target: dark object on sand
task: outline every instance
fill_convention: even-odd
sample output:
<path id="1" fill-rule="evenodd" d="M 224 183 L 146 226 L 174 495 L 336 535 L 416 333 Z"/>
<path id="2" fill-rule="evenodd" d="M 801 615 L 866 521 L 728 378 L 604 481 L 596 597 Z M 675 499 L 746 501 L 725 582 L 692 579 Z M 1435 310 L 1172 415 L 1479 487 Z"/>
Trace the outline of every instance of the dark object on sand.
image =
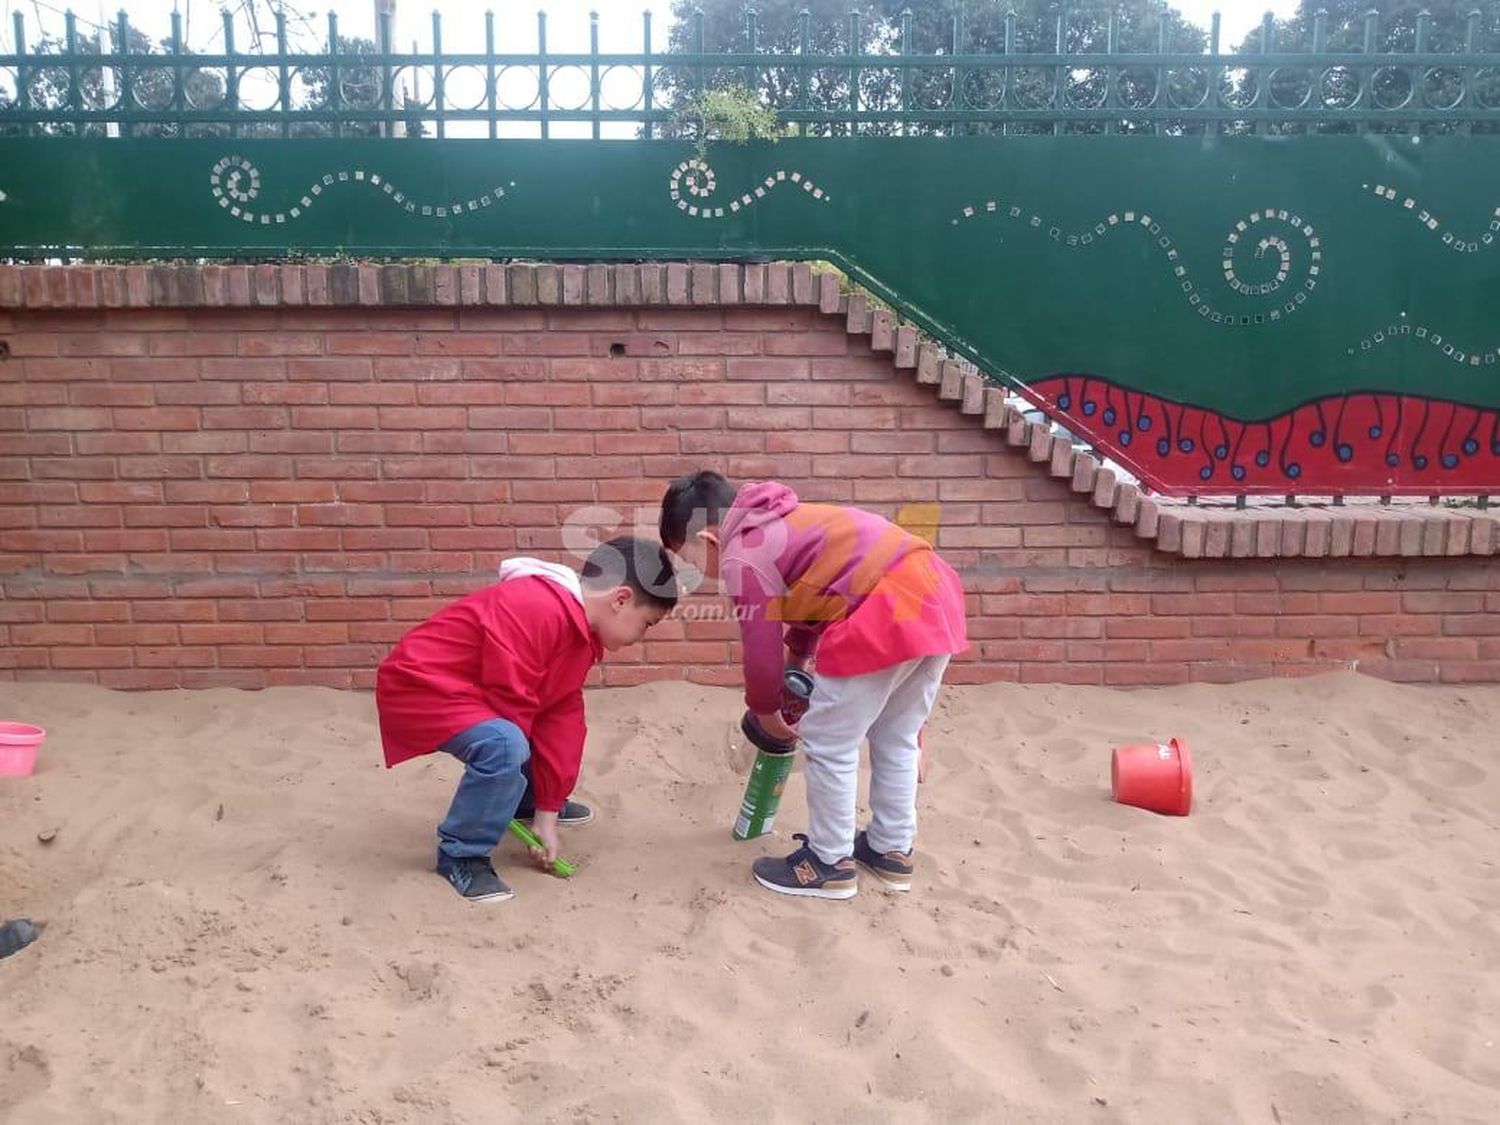
<path id="1" fill-rule="evenodd" d="M 4 958 L 18 952 L 36 940 L 44 928 L 44 924 L 33 922 L 27 919 L 16 919 L 0 924 L 0 958 Z"/>

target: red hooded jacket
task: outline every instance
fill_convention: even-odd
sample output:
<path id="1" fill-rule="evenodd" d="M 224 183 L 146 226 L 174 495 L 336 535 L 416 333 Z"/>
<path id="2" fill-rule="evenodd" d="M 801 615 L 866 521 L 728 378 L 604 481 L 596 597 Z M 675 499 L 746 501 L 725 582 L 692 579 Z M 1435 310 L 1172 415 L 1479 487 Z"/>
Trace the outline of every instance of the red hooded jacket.
<path id="1" fill-rule="evenodd" d="M 386 765 L 391 767 L 410 758 L 433 753 L 450 738 L 481 722 L 500 717 L 515 723 L 530 740 L 533 794 L 539 811 L 558 811 L 578 780 L 586 732 L 582 686 L 589 671 L 602 656 L 602 648 L 587 624 L 576 573 L 555 565 L 515 559 L 502 567 L 502 581 L 454 602 L 406 634 L 377 669 L 376 700 Z M 506 577 L 516 567 L 522 576 Z"/>

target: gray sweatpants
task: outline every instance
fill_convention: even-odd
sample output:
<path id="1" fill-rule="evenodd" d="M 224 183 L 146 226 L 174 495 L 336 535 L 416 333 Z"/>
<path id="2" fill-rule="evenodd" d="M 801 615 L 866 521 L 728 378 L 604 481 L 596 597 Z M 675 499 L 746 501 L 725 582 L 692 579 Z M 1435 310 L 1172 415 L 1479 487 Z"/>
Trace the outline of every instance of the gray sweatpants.
<path id="1" fill-rule="evenodd" d="M 915 841 L 918 756 L 918 734 L 929 717 L 950 656 L 942 655 L 915 659 L 881 671 L 845 678 L 818 675 L 809 710 L 798 726 L 806 755 L 805 777 L 809 814 L 809 844 L 825 863 L 835 863 L 851 854 L 854 842 L 860 744 L 868 737 L 871 767 L 869 844 L 878 853 L 910 851 Z"/>

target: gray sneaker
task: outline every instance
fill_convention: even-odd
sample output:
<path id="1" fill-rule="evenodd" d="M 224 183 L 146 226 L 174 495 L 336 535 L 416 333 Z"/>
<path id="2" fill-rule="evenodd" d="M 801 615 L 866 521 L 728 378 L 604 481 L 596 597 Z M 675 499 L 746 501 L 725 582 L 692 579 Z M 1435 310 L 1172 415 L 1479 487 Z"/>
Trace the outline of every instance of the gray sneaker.
<path id="1" fill-rule="evenodd" d="M 909 891 L 914 870 L 913 851 L 881 853 L 874 851 L 868 843 L 867 832 L 862 830 L 856 834 L 852 857 L 862 867 L 876 877 L 884 889 L 901 892 Z"/>
<path id="2" fill-rule="evenodd" d="M 514 891 L 497 875 L 489 858 L 485 856 L 465 857 L 451 857 L 440 851 L 436 867 L 437 872 L 450 882 L 460 895 L 471 902 L 492 901 L 503 901 L 513 897 Z"/>
<path id="3" fill-rule="evenodd" d="M 781 894 L 836 899 L 847 899 L 856 896 L 858 888 L 858 874 L 853 860 L 847 857 L 834 864 L 826 864 L 810 848 L 808 836 L 798 833 L 792 837 L 802 845 L 787 857 L 761 857 L 752 863 L 752 875 L 761 886 Z"/>
<path id="4" fill-rule="evenodd" d="M 594 813 L 590 807 L 582 803 L 570 799 L 565 801 L 558 817 L 558 826 L 580 826 L 590 823 L 594 818 Z M 515 819 L 529 826 L 534 822 L 535 810 L 524 806 L 517 811 Z"/>
<path id="5" fill-rule="evenodd" d="M 0 925 L 0 959 L 18 952 L 37 939 L 45 925 L 24 918 L 8 921 Z"/>

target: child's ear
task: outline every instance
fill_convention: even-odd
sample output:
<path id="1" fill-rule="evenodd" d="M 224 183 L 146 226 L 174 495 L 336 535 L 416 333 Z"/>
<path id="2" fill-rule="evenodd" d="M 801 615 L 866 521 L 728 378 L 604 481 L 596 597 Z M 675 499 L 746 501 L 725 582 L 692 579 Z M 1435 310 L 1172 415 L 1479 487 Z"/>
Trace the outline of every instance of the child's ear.
<path id="1" fill-rule="evenodd" d="M 629 606 L 634 600 L 633 590 L 628 586 L 623 585 L 616 588 L 610 595 L 609 603 L 615 610 L 621 610 Z"/>
<path id="2" fill-rule="evenodd" d="M 706 528 L 697 532 L 696 537 L 701 540 L 716 547 L 720 546 L 720 540 L 717 526 L 713 528 Z"/>

